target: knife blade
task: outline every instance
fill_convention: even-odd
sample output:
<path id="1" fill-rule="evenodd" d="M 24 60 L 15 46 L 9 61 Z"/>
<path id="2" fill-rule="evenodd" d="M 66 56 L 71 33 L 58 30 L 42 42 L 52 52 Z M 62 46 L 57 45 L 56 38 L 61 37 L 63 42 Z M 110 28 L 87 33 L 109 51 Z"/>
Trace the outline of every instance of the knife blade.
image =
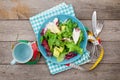
<path id="1" fill-rule="evenodd" d="M 96 32 L 97 24 L 97 15 L 95 10 L 92 15 L 92 26 L 93 32 L 95 37 L 97 37 L 97 30 Z"/>

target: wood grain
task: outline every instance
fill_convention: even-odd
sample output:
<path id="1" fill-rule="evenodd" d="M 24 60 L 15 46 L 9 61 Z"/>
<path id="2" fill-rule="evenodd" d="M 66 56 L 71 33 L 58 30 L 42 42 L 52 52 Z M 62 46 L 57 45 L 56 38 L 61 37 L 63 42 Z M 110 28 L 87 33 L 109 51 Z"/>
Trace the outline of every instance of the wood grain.
<path id="1" fill-rule="evenodd" d="M 66 2 L 68 4 L 72 4 L 74 7 L 76 15 L 79 19 L 91 19 L 92 12 L 95 10 L 98 12 L 98 18 L 101 19 L 120 19 L 120 0 L 98 0 L 100 1 L 92 0 L 93 1 L 89 0 L 34 0 L 36 1 L 32 0 L 1 0 L 0 3 L 1 4 L 0 7 L 0 19 L 27 19 L 31 16 L 33 16 L 41 12 L 53 7 L 54 6 L 59 4 L 63 2 Z"/>
<path id="2" fill-rule="evenodd" d="M 35 36 L 33 32 L 32 28 L 29 22 L 29 21 L 24 20 L 26 21 L 22 20 L 24 21 L 18 21 L 12 20 L 14 21 L 0 21 L 0 35 L 1 39 L 0 37 L 1 40 L 0 41 L 15 41 L 20 39 L 31 40 L 35 40 Z"/>
<path id="3" fill-rule="evenodd" d="M 0 80 L 28 80 L 72 80 L 120 80 L 120 29 L 120 0 L 0 0 Z M 91 29 L 91 16 L 93 11 L 95 10 L 97 11 L 98 19 L 100 19 L 104 20 L 104 27 L 102 32 L 100 36 L 103 42 L 103 45 L 105 49 L 105 54 L 103 59 L 101 63 L 96 69 L 90 72 L 81 72 L 75 69 L 68 70 L 64 72 L 55 75 L 51 75 L 43 57 L 41 57 L 40 62 L 36 65 L 24 65 L 19 64 L 15 65 L 11 65 L 9 64 L 12 59 L 12 52 L 11 48 L 12 44 L 15 44 L 17 40 L 23 39 L 31 41 L 35 41 L 36 39 L 33 31 L 31 25 L 28 20 L 29 18 L 30 17 L 42 12 L 53 7 L 54 6 L 59 4 L 63 2 L 65 2 L 68 4 L 72 4 L 75 10 L 76 17 L 80 19 L 83 23 L 83 24 Z M 91 63 L 83 65 L 84 67 L 88 67 L 93 64 L 93 60 Z M 87 50 L 91 50 L 91 46 L 88 46 Z"/>
<path id="4" fill-rule="evenodd" d="M 103 59 L 101 63 L 120 63 L 120 53 L 119 55 L 120 49 L 119 50 L 120 46 L 120 42 L 103 42 L 103 45 L 105 49 L 105 54 Z M 15 42 L 0 42 L 0 46 L 1 44 L 0 49 L 0 64 L 9 64 L 12 59 L 13 59 L 12 56 L 12 49 L 11 48 L 12 44 L 17 43 Z M 41 64 L 45 63 L 45 61 L 43 57 L 42 57 L 39 62 L 39 64 Z M 89 46 L 88 50 L 89 50 L 92 48 Z M 93 63 L 94 61 L 94 60 L 97 58 L 94 58 Z"/>
<path id="5" fill-rule="evenodd" d="M 7 20 L 3 21 L 5 20 L 1 21 L 0 22 L 0 41 L 15 41 L 21 39 L 29 40 L 32 41 L 36 40 L 35 35 L 31 26 L 31 25 L 28 20 L 21 20 L 15 21 L 17 20 L 9 20 L 11 21 Z M 120 41 L 120 34 L 119 36 L 120 32 L 120 26 L 119 28 L 120 24 L 120 20 L 104 20 L 104 27 L 102 33 L 101 32 L 100 36 L 103 41 Z M 90 29 L 92 28 L 91 25 L 91 20 L 81 20 L 86 27 L 87 25 Z"/>
<path id="6" fill-rule="evenodd" d="M 50 75 L 49 71 L 46 64 L 41 64 L 43 65 L 32 65 L 34 66 L 30 65 L 32 66 L 28 65 L 17 65 L 13 66 L 9 65 L 5 66 L 7 65 L 0 65 L 0 79 L 5 80 L 10 79 L 8 80 L 13 80 L 13 79 L 17 80 L 21 79 L 22 80 L 27 80 L 25 79 L 32 80 L 61 80 L 62 77 L 62 80 L 68 80 L 72 79 L 79 80 L 77 79 L 82 80 L 93 80 L 93 79 L 97 80 L 101 79 L 99 80 L 119 80 L 120 78 L 120 74 L 119 76 L 120 72 L 120 64 L 100 64 L 100 66 L 93 71 L 89 72 L 81 72 L 75 69 L 73 69 L 57 74 L 53 76 L 54 75 Z M 87 66 L 89 66 L 88 64 Z"/>

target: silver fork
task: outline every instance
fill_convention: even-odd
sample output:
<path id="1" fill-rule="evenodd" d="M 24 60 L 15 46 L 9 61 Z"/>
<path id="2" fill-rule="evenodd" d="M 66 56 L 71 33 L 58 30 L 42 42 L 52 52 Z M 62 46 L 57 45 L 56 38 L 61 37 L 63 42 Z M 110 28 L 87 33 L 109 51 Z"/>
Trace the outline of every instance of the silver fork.
<path id="1" fill-rule="evenodd" d="M 100 33 L 101 33 L 104 26 L 104 21 L 103 20 L 99 20 L 97 24 L 96 30 L 97 36 L 94 37 L 98 37 Z M 98 57 L 99 53 L 98 55 L 98 49 L 97 45 L 94 45 L 93 48 L 93 55 L 96 57 Z"/>
<path id="2" fill-rule="evenodd" d="M 96 28 L 97 36 L 95 37 L 98 37 L 102 30 L 104 25 L 103 26 L 104 20 L 99 20 Z"/>

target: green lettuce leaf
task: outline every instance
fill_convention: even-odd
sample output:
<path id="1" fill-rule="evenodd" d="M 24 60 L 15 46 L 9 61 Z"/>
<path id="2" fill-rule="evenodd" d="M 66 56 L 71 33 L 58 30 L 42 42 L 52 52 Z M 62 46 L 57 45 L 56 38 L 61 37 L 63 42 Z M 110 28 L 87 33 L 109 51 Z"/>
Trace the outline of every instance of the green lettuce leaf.
<path id="1" fill-rule="evenodd" d="M 71 38 L 72 36 L 73 28 L 76 28 L 78 26 L 77 23 L 72 21 L 72 19 L 69 19 L 63 23 L 60 23 L 60 27 L 65 26 L 65 27 L 64 31 L 63 29 L 61 33 L 62 37 L 67 38 Z"/>
<path id="2" fill-rule="evenodd" d="M 53 46 L 57 38 L 57 35 L 54 33 L 50 32 L 50 30 L 47 30 L 46 34 L 44 35 L 47 41 L 48 41 L 48 45 L 50 46 L 50 51 L 53 51 Z"/>
<path id="3" fill-rule="evenodd" d="M 62 62 L 63 61 L 65 57 L 65 53 L 61 53 L 59 57 L 57 59 L 58 62 Z"/>
<path id="4" fill-rule="evenodd" d="M 82 30 L 80 33 L 79 41 L 78 39 L 77 45 L 79 46 L 81 42 L 84 38 L 82 37 L 84 37 L 83 32 Z"/>
<path id="5" fill-rule="evenodd" d="M 83 49 L 78 46 L 73 42 L 67 42 L 66 45 L 69 50 L 69 52 L 75 52 L 81 54 L 83 53 Z"/>

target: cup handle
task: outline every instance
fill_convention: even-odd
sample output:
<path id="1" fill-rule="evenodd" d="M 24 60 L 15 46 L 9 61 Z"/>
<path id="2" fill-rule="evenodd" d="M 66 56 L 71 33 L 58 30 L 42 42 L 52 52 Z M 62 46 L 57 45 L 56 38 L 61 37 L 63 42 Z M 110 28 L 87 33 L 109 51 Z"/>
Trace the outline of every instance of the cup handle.
<path id="1" fill-rule="evenodd" d="M 9 63 L 12 65 L 16 64 L 16 60 L 14 59 Z"/>

